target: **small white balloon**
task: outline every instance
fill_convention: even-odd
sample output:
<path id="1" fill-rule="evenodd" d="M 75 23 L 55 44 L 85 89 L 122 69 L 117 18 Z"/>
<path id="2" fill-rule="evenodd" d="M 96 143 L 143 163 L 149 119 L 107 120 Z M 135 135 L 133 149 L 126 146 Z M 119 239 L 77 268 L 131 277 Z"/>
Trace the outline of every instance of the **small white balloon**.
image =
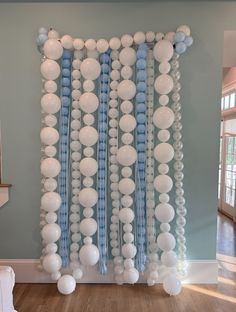
<path id="1" fill-rule="evenodd" d="M 90 50 L 95 50 L 96 48 L 96 41 L 93 39 L 89 39 L 85 41 L 85 46 L 88 50 L 92 51 Z"/>
<path id="2" fill-rule="evenodd" d="M 46 222 L 50 224 L 55 223 L 56 223 L 57 219 L 57 214 L 54 212 L 50 212 L 46 214 L 45 218 Z"/>
<path id="3" fill-rule="evenodd" d="M 60 270 L 62 265 L 62 261 L 61 257 L 57 254 L 47 254 L 44 258 L 42 263 L 44 270 L 48 273 L 54 273 Z"/>
<path id="4" fill-rule="evenodd" d="M 155 33 L 153 31 L 150 31 L 146 32 L 146 41 L 149 42 L 153 42 L 155 39 Z"/>
<path id="5" fill-rule="evenodd" d="M 60 73 L 60 68 L 59 64 L 55 61 L 54 60 L 46 59 L 41 65 L 41 73 L 44 78 L 48 80 L 55 80 L 59 77 Z"/>
<path id="6" fill-rule="evenodd" d="M 79 194 L 79 201 L 82 206 L 87 207 L 92 207 L 96 204 L 98 199 L 98 195 L 96 190 L 92 188 L 85 188 L 81 190 Z"/>
<path id="7" fill-rule="evenodd" d="M 73 39 L 72 37 L 68 35 L 64 35 L 61 39 L 61 45 L 66 49 L 72 49 L 73 47 Z"/>
<path id="8" fill-rule="evenodd" d="M 61 166 L 58 160 L 53 158 L 47 158 L 43 160 L 41 164 L 41 172 L 45 177 L 52 178 L 58 175 L 61 169 Z"/>
<path id="9" fill-rule="evenodd" d="M 42 110 L 46 113 L 50 114 L 54 114 L 58 112 L 59 111 L 61 107 L 61 103 L 60 99 L 57 95 L 49 93 L 44 95 L 43 96 L 41 99 L 41 104 Z"/>
<path id="10" fill-rule="evenodd" d="M 170 67 L 170 63 L 165 61 L 165 62 L 160 63 L 159 68 L 160 73 L 162 74 L 166 74 L 170 71 L 171 65 Z"/>
<path id="11" fill-rule="evenodd" d="M 91 80 L 85 80 L 83 84 L 84 91 L 86 92 L 90 92 L 94 90 L 95 86 L 94 82 Z"/>
<path id="12" fill-rule="evenodd" d="M 57 86 L 56 82 L 52 80 L 49 80 L 45 82 L 44 87 L 45 91 L 48 93 L 55 93 L 57 90 Z"/>
<path id="13" fill-rule="evenodd" d="M 92 236 L 96 233 L 97 229 L 97 222 L 92 218 L 87 218 L 83 219 L 80 223 L 80 227 L 79 225 L 80 231 L 84 236 Z"/>
<path id="14" fill-rule="evenodd" d="M 60 238 L 61 234 L 61 229 L 59 225 L 54 223 L 52 224 L 46 224 L 43 228 L 41 232 L 41 235 L 46 244 L 53 243 L 54 243 Z"/>
<path id="15" fill-rule="evenodd" d="M 50 114 L 46 116 L 45 115 L 44 122 L 45 124 L 50 127 L 54 127 L 57 123 L 57 119 L 56 116 L 55 116 L 51 114 Z"/>
<path id="16" fill-rule="evenodd" d="M 95 120 L 94 116 L 91 114 L 86 114 L 83 116 L 83 120 L 85 124 L 89 126 L 93 124 Z"/>
<path id="17" fill-rule="evenodd" d="M 108 41 L 104 39 L 99 39 L 97 42 L 97 50 L 101 53 L 103 53 L 108 50 L 109 46 Z"/>
<path id="18" fill-rule="evenodd" d="M 131 101 L 126 101 L 128 100 L 122 102 L 120 107 L 122 112 L 122 113 L 126 114 L 130 114 L 133 110 L 133 105 Z"/>
<path id="19" fill-rule="evenodd" d="M 173 123 L 175 119 L 175 116 L 172 110 L 168 107 L 159 107 L 154 113 L 153 117 L 153 121 L 155 126 L 161 129 L 166 129 L 170 127 Z"/>
<path id="20" fill-rule="evenodd" d="M 98 169 L 98 164 L 96 160 L 94 158 L 86 157 L 87 158 L 83 158 L 80 162 L 80 169 L 81 173 L 85 176 L 91 176 L 95 175 Z"/>
<path id="21" fill-rule="evenodd" d="M 131 67 L 129 66 L 123 66 L 121 70 L 121 75 L 123 79 L 130 79 L 132 77 L 133 73 L 133 71 Z"/>
<path id="22" fill-rule="evenodd" d="M 172 57 L 174 53 L 173 45 L 172 45 L 170 41 L 166 40 L 159 40 L 155 45 L 153 51 L 154 58 L 159 62 L 169 61 Z"/>
<path id="23" fill-rule="evenodd" d="M 171 190 L 173 186 L 173 182 L 171 178 L 169 176 L 165 175 L 158 175 L 154 180 L 154 186 L 156 190 L 160 193 L 167 193 Z"/>
<path id="24" fill-rule="evenodd" d="M 122 100 L 130 100 L 135 96 L 136 92 L 136 86 L 132 80 L 124 80 L 120 82 L 117 89 L 118 95 Z"/>
<path id="25" fill-rule="evenodd" d="M 130 166 L 135 163 L 135 162 L 137 159 L 137 153 L 135 149 L 131 146 L 129 145 L 124 146 L 120 147 L 117 153 L 117 161 L 118 161 L 120 165 L 125 166 Z"/>
<path id="26" fill-rule="evenodd" d="M 48 33 L 48 38 L 51 39 L 59 39 L 59 33 L 53 29 L 51 29 Z"/>
<path id="27" fill-rule="evenodd" d="M 94 80 L 98 78 L 100 74 L 101 70 L 101 67 L 98 61 L 93 58 L 87 58 L 81 63 L 80 70 L 82 75 L 85 79 Z"/>
<path id="28" fill-rule="evenodd" d="M 82 246 L 79 252 L 79 255 L 81 263 L 86 266 L 93 266 L 98 262 L 99 258 L 99 251 L 97 247 L 93 244 L 89 244 L 91 245 L 86 245 Z"/>
<path id="29" fill-rule="evenodd" d="M 82 39 L 78 38 L 76 38 L 75 40 L 74 38 L 73 45 L 74 49 L 78 50 L 82 50 L 84 47 L 84 41 Z"/>
<path id="30" fill-rule="evenodd" d="M 45 193 L 44 193 L 41 199 L 41 205 L 42 209 L 43 209 L 48 212 L 53 212 L 57 211 L 60 207 L 61 203 L 61 196 L 56 192 L 47 192 Z"/>
<path id="31" fill-rule="evenodd" d="M 49 243 L 51 244 L 47 244 L 45 247 L 45 250 L 47 254 L 52 253 L 50 254 L 55 254 L 57 252 L 58 248 L 56 243 Z"/>
<path id="32" fill-rule="evenodd" d="M 162 74 L 157 77 L 154 84 L 154 87 L 157 93 L 162 94 L 167 94 L 171 92 L 174 86 L 173 78 L 169 75 L 165 74 Z"/>
<path id="33" fill-rule="evenodd" d="M 133 37 L 131 35 L 127 34 L 126 34 L 122 36 L 121 39 L 121 43 L 123 47 L 130 47 L 133 43 Z"/>
<path id="34" fill-rule="evenodd" d="M 165 278 L 163 281 L 163 287 L 165 291 L 167 294 L 176 296 L 177 295 L 181 292 L 182 287 L 181 282 L 175 275 L 170 275 L 166 277 Z"/>
<path id="35" fill-rule="evenodd" d="M 134 42 L 139 45 L 140 44 L 144 43 L 146 38 L 144 33 L 142 32 L 136 32 L 134 35 Z"/>
<path id="36" fill-rule="evenodd" d="M 98 140 L 98 134 L 97 130 L 93 127 L 89 126 L 86 126 L 82 128 L 79 133 L 79 139 L 82 144 L 86 146 L 91 146 L 95 144 Z"/>
<path id="37" fill-rule="evenodd" d="M 122 254 L 124 258 L 134 258 L 137 252 L 137 249 L 135 245 L 131 243 L 126 244 L 128 243 L 124 244 L 122 247 Z"/>
<path id="38" fill-rule="evenodd" d="M 178 258 L 176 254 L 172 249 L 171 251 L 163 252 L 162 253 L 161 258 L 162 264 L 168 267 L 172 267 L 176 265 L 178 261 Z"/>
<path id="39" fill-rule="evenodd" d="M 78 281 L 82 278 L 83 274 L 83 271 L 79 268 L 77 268 L 73 270 L 72 274 L 75 280 Z"/>
<path id="40" fill-rule="evenodd" d="M 178 27 L 176 31 L 177 32 L 181 32 L 185 33 L 186 36 L 190 36 L 191 32 L 190 27 L 186 25 L 182 25 Z"/>
<path id="41" fill-rule="evenodd" d="M 174 209 L 170 204 L 166 203 L 159 203 L 155 209 L 155 216 L 159 222 L 160 221 L 162 223 L 168 223 L 172 221 L 174 219 L 175 213 Z"/>
<path id="42" fill-rule="evenodd" d="M 79 103 L 80 104 L 80 108 L 86 113 L 92 113 L 96 111 L 98 107 L 99 103 L 98 97 L 93 93 L 89 92 L 86 92 L 81 95 Z"/>
<path id="43" fill-rule="evenodd" d="M 42 143 L 46 145 L 53 145 L 57 143 L 59 139 L 59 134 L 57 130 L 51 127 L 45 127 L 41 130 L 40 134 L 40 138 Z"/>
<path id="44" fill-rule="evenodd" d="M 168 143 L 161 143 L 157 145 L 154 150 L 154 156 L 157 161 L 161 163 L 167 163 L 171 161 L 173 159 L 174 155 L 174 151 L 173 146 Z"/>
<path id="45" fill-rule="evenodd" d="M 57 60 L 60 59 L 63 53 L 63 48 L 61 44 L 58 40 L 54 39 L 48 39 L 45 43 L 43 48 L 44 50 L 44 55 L 48 58 L 53 60 Z"/>
<path id="46" fill-rule="evenodd" d="M 109 44 L 110 48 L 113 50 L 118 50 L 120 48 L 121 44 L 121 42 L 119 38 L 115 37 L 114 37 L 110 39 Z"/>
<path id="47" fill-rule="evenodd" d="M 132 132 L 136 127 L 136 119 L 134 118 L 135 117 L 129 114 L 127 114 L 123 116 L 120 119 L 119 123 L 120 129 L 124 132 Z"/>
<path id="48" fill-rule="evenodd" d="M 169 251 L 174 249 L 176 244 L 176 242 L 175 238 L 172 234 L 168 232 L 163 232 L 165 233 L 160 233 L 157 238 L 158 247 L 162 250 L 165 251 Z"/>
<path id="49" fill-rule="evenodd" d="M 119 59 L 122 65 L 130 66 L 134 65 L 134 64 L 136 60 L 136 53 L 134 49 L 129 47 L 127 47 L 122 49 L 119 55 Z"/>
<path id="50" fill-rule="evenodd" d="M 162 32 L 158 32 L 158 34 L 157 32 L 155 38 L 157 42 L 163 39 L 164 38 L 164 34 Z"/>
<path id="51" fill-rule="evenodd" d="M 119 213 L 119 218 L 121 222 L 126 224 L 128 223 L 132 223 L 134 219 L 134 213 L 132 209 L 130 208 L 122 208 Z"/>
<path id="52" fill-rule="evenodd" d="M 68 295 L 74 292 L 74 291 L 76 287 L 76 282 L 73 276 L 69 275 L 62 275 L 64 276 L 60 277 L 57 283 L 57 288 L 60 293 L 64 295 Z"/>
<path id="53" fill-rule="evenodd" d="M 119 185 L 119 190 L 122 194 L 127 195 L 129 195 L 133 193 L 135 189 L 135 184 L 133 180 L 129 178 L 124 178 L 120 180 Z"/>
<path id="54" fill-rule="evenodd" d="M 57 182 L 56 180 L 52 178 L 47 178 L 49 179 L 46 179 L 44 183 L 44 187 L 47 192 L 53 192 L 57 187 Z"/>
<path id="55" fill-rule="evenodd" d="M 160 105 L 164 106 L 168 104 L 169 102 L 169 96 L 167 95 L 162 95 L 159 97 L 159 101 Z"/>
<path id="56" fill-rule="evenodd" d="M 136 268 L 131 268 L 129 269 L 125 269 L 123 274 L 124 278 L 124 282 L 130 284 L 134 284 L 138 281 L 139 277 L 139 273 Z"/>
<path id="57" fill-rule="evenodd" d="M 171 42 L 172 46 L 174 44 L 175 32 L 169 32 L 165 34 L 164 39 L 170 42 Z"/>

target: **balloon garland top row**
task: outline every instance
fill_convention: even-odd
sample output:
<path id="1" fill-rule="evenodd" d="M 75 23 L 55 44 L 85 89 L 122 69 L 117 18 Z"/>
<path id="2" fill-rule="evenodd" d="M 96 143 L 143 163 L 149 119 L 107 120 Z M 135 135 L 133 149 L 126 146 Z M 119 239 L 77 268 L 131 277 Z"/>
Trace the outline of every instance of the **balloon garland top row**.
<path id="1" fill-rule="evenodd" d="M 56 30 L 40 28 L 37 43 L 38 48 L 42 55 L 41 71 L 44 87 L 41 102 L 43 126 L 40 135 L 42 146 L 41 168 L 42 180 L 42 190 L 40 222 L 42 241 L 43 246 L 40 267 L 51 275 L 52 280 L 57 281 L 58 290 L 63 294 L 68 294 L 74 291 L 77 282 L 82 282 L 90 266 L 96 265 L 102 275 L 107 274 L 111 276 L 110 280 L 120 285 L 124 283 L 134 284 L 140 280 L 140 272 L 149 286 L 161 282 L 166 292 L 171 295 L 177 295 L 181 290 L 181 280 L 187 275 L 186 258 L 185 220 L 186 212 L 183 183 L 183 152 L 181 115 L 179 58 L 193 43 L 189 27 L 183 24 L 173 33 L 136 32 L 133 36 L 128 34 L 108 40 L 102 39 L 96 40 L 92 39 L 84 40 L 66 35 L 60 37 Z M 171 231 L 171 223 L 175 222 L 175 232 Z M 113 264 L 111 270 L 110 260 Z"/>

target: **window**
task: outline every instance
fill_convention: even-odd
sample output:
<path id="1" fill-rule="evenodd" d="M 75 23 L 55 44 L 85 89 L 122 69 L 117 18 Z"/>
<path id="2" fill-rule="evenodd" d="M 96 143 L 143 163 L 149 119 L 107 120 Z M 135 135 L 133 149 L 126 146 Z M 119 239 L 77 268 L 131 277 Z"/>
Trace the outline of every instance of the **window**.
<path id="1" fill-rule="evenodd" d="M 222 96 L 221 101 L 221 111 L 222 111 L 232 108 L 236 107 L 236 90 L 234 91 L 229 94 Z"/>

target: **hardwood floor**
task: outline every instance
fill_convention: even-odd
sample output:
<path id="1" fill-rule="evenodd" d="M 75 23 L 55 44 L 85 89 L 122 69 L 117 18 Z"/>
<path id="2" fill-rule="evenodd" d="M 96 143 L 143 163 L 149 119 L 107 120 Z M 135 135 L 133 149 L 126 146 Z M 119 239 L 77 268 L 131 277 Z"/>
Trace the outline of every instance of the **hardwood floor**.
<path id="1" fill-rule="evenodd" d="M 101 285 L 78 285 L 76 291 L 71 295 L 67 296 L 63 296 L 57 293 L 56 285 L 52 284 L 19 284 L 15 286 L 14 295 L 15 308 L 20 312 L 122 312 L 186 312 L 223 312 L 236 311 L 236 271 L 235 238 L 236 230 L 234 224 L 226 217 L 219 215 L 218 225 L 218 248 L 219 268 L 219 281 L 218 285 L 185 285 L 181 294 L 176 297 L 170 297 L 162 290 L 162 286 L 148 287 L 146 285 L 124 286 L 120 286 L 105 284 Z"/>

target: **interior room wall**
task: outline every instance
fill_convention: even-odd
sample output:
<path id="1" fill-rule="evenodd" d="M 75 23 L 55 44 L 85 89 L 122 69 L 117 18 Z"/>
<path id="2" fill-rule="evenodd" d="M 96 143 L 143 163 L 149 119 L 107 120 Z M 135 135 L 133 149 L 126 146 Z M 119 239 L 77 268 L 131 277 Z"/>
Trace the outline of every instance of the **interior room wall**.
<path id="1" fill-rule="evenodd" d="M 181 60 L 181 73 L 184 135 L 183 136 L 184 146 L 186 205 L 188 210 L 186 231 L 189 259 L 215 259 L 216 247 L 217 184 L 221 82 L 222 76 L 223 34 L 225 29 L 236 29 L 236 3 L 192 2 L 168 2 L 122 3 L 110 4 L 106 3 L 68 4 L 0 4 L 0 116 L 2 128 L 3 152 L 3 175 L 5 181 L 13 184 L 8 204 L 0 208 L 0 258 L 39 258 L 41 249 L 39 227 L 40 185 L 40 145 L 39 134 L 41 125 L 40 102 L 42 84 L 40 74 L 40 55 L 37 51 L 35 41 L 38 28 L 42 26 L 56 28 L 60 33 L 85 38 L 93 37 L 95 38 L 117 36 L 127 33 L 133 33 L 139 30 L 145 31 L 152 30 L 165 32 L 175 30 L 178 25 L 185 24 L 190 25 L 195 43 Z"/>

